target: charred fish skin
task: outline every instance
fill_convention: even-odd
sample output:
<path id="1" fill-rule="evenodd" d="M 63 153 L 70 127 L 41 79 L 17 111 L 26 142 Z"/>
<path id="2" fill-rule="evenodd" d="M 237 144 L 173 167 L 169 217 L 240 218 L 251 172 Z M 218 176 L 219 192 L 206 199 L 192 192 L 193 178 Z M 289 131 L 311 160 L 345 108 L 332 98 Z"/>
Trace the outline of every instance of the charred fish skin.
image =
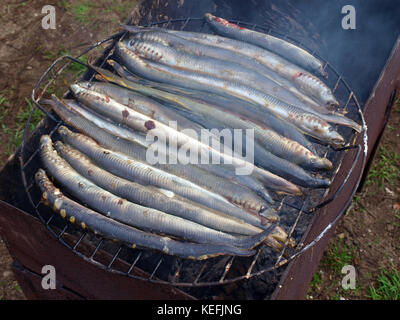
<path id="1" fill-rule="evenodd" d="M 125 154 L 129 157 L 137 159 L 141 157 L 141 153 L 133 143 L 122 138 L 117 137 L 105 131 L 100 129 L 92 123 L 72 111 L 65 105 L 53 97 L 55 99 L 51 105 L 53 109 L 56 113 L 64 122 L 90 137 L 106 148 L 118 152 Z M 183 197 L 188 198 L 185 194 L 189 194 L 191 200 L 202 204 L 213 209 L 234 215 L 240 219 L 242 219 L 248 223 L 261 227 L 266 223 L 260 217 L 250 214 L 231 204 L 224 201 L 214 200 L 213 197 L 207 197 L 203 199 L 204 195 L 208 192 L 203 192 L 198 195 L 194 194 L 190 195 L 189 190 L 184 190 Z M 63 131 L 65 134 L 65 142 L 79 150 L 85 153 L 86 148 L 82 147 L 71 135 L 71 131 L 65 129 Z M 263 178 L 257 176 L 257 181 Z"/>
<path id="2" fill-rule="evenodd" d="M 212 175 L 193 165 L 188 166 L 180 164 L 167 164 L 155 164 L 154 166 L 160 169 L 185 178 L 208 189 L 208 190 L 219 194 L 228 200 L 246 209 L 252 210 L 257 212 L 264 209 L 266 205 L 264 201 L 246 187 L 242 187 L 222 178 Z M 144 147 L 136 146 L 138 150 L 135 153 L 135 158 L 143 162 L 147 161 L 146 158 L 146 151 Z M 86 95 L 82 98 L 84 102 L 90 103 L 95 103 L 98 108 L 96 111 L 104 109 L 101 107 L 102 103 L 97 100 L 93 100 L 99 96 L 94 95 L 92 102 L 89 101 L 91 97 L 88 90 Z M 108 107 L 106 102 L 112 100 L 104 98 L 103 101 L 104 108 Z M 110 122 L 106 130 L 111 130 L 113 126 Z M 121 129 L 117 127 L 114 131 L 118 130 L 122 133 Z M 146 142 L 145 137 L 144 139 L 143 146 Z M 110 116 L 109 112 L 106 116 Z"/>
<path id="3" fill-rule="evenodd" d="M 224 112 L 231 112 L 237 116 L 261 126 L 266 126 L 272 129 L 279 134 L 299 143 L 315 154 L 317 153 L 314 147 L 306 138 L 300 130 L 292 124 L 276 117 L 265 109 L 261 111 L 250 104 L 245 106 L 246 102 L 242 101 L 237 103 L 230 100 L 226 100 L 224 101 L 220 99 L 219 103 L 213 103 L 211 106 Z M 188 105 L 195 104 L 201 107 L 205 104 L 208 105 L 208 103 L 204 101 L 200 101 L 195 98 L 173 94 L 165 91 L 169 89 L 162 88 L 162 84 L 158 84 L 158 88 L 154 89 L 155 83 L 152 83 L 152 88 L 145 87 L 137 83 L 135 78 L 134 80 L 125 68 L 113 60 L 109 60 L 109 62 L 120 76 L 129 81 L 133 81 L 131 88 L 131 90 L 136 90 L 145 94 L 154 96 L 161 100 L 177 105 L 184 108 Z"/>
<path id="4" fill-rule="evenodd" d="M 83 90 L 77 86 L 73 85 L 72 88 L 75 92 L 75 95 L 85 103 L 99 112 L 106 112 L 106 116 L 110 117 L 116 121 L 121 121 L 129 126 L 142 132 L 148 132 L 153 129 L 160 130 L 163 135 L 167 137 L 173 137 L 177 142 L 178 146 L 184 145 L 193 145 L 194 149 L 198 151 L 199 155 L 204 155 L 208 158 L 213 157 L 220 159 L 225 163 L 228 163 L 238 170 L 243 170 L 237 174 L 250 174 L 253 172 L 258 172 L 259 176 L 264 178 L 264 181 L 272 185 L 279 185 L 285 192 L 297 194 L 301 192 L 299 189 L 285 180 L 262 169 L 257 167 L 252 163 L 234 155 L 214 149 L 188 135 L 182 133 L 174 129 L 149 118 L 139 113 L 127 110 L 126 106 L 120 104 L 113 100 L 94 92 L 88 92 L 88 90 Z M 94 96 L 96 101 L 87 97 Z M 286 184 L 286 188 L 282 187 Z"/>
<path id="5" fill-rule="evenodd" d="M 296 97 L 318 109 L 323 111 L 328 112 L 327 107 L 337 107 L 339 104 L 330 89 L 318 77 L 314 76 L 302 68 L 295 65 L 274 53 L 257 46 L 238 40 L 211 35 L 201 34 L 193 37 L 193 33 L 189 32 L 166 30 L 163 32 L 147 32 L 134 36 L 137 38 L 152 40 L 165 44 L 167 43 L 179 50 L 198 55 L 209 55 L 215 58 L 225 59 L 251 68 L 261 73 L 282 87 L 288 90 Z M 194 45 L 196 42 L 208 47 L 201 47 Z M 181 37 L 181 40 L 176 40 L 177 37 Z M 297 88 L 292 87 L 292 82 Z M 322 107 L 317 105 L 322 103 Z M 228 54 L 232 52 L 236 54 Z"/>
<path id="6" fill-rule="evenodd" d="M 323 63 L 303 49 L 293 44 L 281 39 L 252 30 L 247 29 L 231 23 L 226 20 L 208 13 L 206 13 L 204 17 L 207 22 L 211 27 L 215 31 L 219 34 L 225 36 L 248 42 L 259 46 L 278 54 L 310 71 L 317 73 L 322 76 L 327 77 L 327 75 L 323 68 Z"/>
<path id="7" fill-rule="evenodd" d="M 291 92 L 280 86 L 271 79 L 256 71 L 240 64 L 218 58 L 201 55 L 196 56 L 176 49 L 161 42 L 152 42 L 144 40 L 135 42 L 131 45 L 126 46 L 141 57 L 152 61 L 165 64 L 174 67 L 212 75 L 216 77 L 239 82 L 250 86 L 274 96 L 285 101 L 289 100 L 301 104 L 303 103 L 293 96 Z"/>
<path id="8" fill-rule="evenodd" d="M 100 147 L 95 141 L 88 137 L 78 134 L 73 133 L 65 127 L 60 127 L 58 131 L 64 142 L 85 154 L 113 174 L 135 182 L 146 185 L 152 185 L 164 189 L 169 190 L 185 198 L 208 207 L 228 214 L 255 226 L 262 228 L 266 222 L 259 216 L 243 210 L 222 198 L 188 181 L 167 173 L 134 160 L 133 159 Z"/>
<path id="9" fill-rule="evenodd" d="M 168 193 L 152 187 L 146 187 L 136 183 L 118 177 L 98 167 L 87 157 L 78 151 L 58 141 L 55 144 L 55 149 L 77 172 L 104 189 L 129 201 L 174 215 L 182 217 L 211 228 L 225 232 L 246 235 L 254 235 L 263 231 L 261 229 L 248 224 L 242 220 L 236 219 L 226 214 L 205 209 L 191 202 L 181 199 L 172 192 Z"/>
<path id="10" fill-rule="evenodd" d="M 142 95 L 137 94 L 133 92 L 118 86 L 112 84 L 99 82 L 79 82 L 77 85 L 86 89 L 94 91 L 103 94 L 120 103 L 128 106 L 133 109 L 167 125 L 172 121 L 176 122 L 179 130 L 190 128 L 199 133 L 203 127 L 186 118 L 176 114 L 165 108 L 155 100 Z"/>
<path id="11" fill-rule="evenodd" d="M 65 188 L 81 201 L 86 203 L 93 208 L 114 219 L 132 226 L 142 228 L 151 232 L 173 235 L 191 241 L 202 243 L 222 244 L 231 245 L 250 250 L 267 239 L 271 230 L 266 230 L 254 236 L 235 236 L 212 229 L 203 226 L 185 219 L 167 214 L 157 210 L 140 206 L 118 197 L 94 184 L 80 175 L 70 167 L 66 161 L 62 159 L 52 147 L 52 140 L 48 135 L 41 136 L 40 147 L 41 158 L 46 168 L 56 180 L 63 184 Z"/>
<path id="12" fill-rule="evenodd" d="M 223 255 L 229 255 L 248 256 L 252 255 L 256 252 L 229 246 L 206 244 L 199 244 L 188 242 L 180 242 L 165 236 L 161 236 L 149 233 L 126 225 L 106 217 L 68 198 L 62 194 L 60 190 L 56 188 L 47 176 L 46 172 L 42 168 L 35 174 L 35 179 L 42 192 L 42 201 L 47 205 L 60 214 L 64 218 L 68 218 L 69 221 L 80 225 L 83 229 L 87 228 L 112 240 L 117 239 L 131 247 L 137 246 L 157 250 L 167 254 L 193 260 L 201 260 Z"/>
<path id="13" fill-rule="evenodd" d="M 297 107 L 289 105 L 267 94 L 241 84 L 210 76 L 205 76 L 198 73 L 193 73 L 182 70 L 178 70 L 170 67 L 153 63 L 149 61 L 144 61 L 124 45 L 119 42 L 116 46 L 118 54 L 128 68 L 132 71 L 146 78 L 157 81 L 174 83 L 179 86 L 198 89 L 219 94 L 233 96 L 238 98 L 264 107 L 269 110 L 278 117 L 282 118 L 292 123 L 314 137 L 323 141 L 337 145 L 344 145 L 344 139 L 326 122 L 314 114 L 307 113 Z"/>
<path id="14" fill-rule="evenodd" d="M 323 119 L 332 120 L 328 122 L 337 123 L 351 127 L 360 133 L 360 126 L 353 121 L 344 117 L 324 115 L 321 115 L 315 111 L 313 107 L 308 107 L 304 102 L 293 96 L 291 92 L 285 89 L 285 86 L 280 86 L 268 78 L 257 72 L 232 62 L 204 56 L 197 56 L 186 54 L 160 43 L 140 41 L 128 47 L 143 58 L 171 66 L 202 73 L 207 74 L 227 80 L 235 81 L 249 86 L 266 93 L 286 103 L 294 105 L 310 113 L 314 113 Z M 324 87 L 322 91 L 324 95 L 329 95 L 329 89 Z M 315 87 L 315 84 L 309 88 Z M 316 81 L 312 79 L 308 81 Z"/>

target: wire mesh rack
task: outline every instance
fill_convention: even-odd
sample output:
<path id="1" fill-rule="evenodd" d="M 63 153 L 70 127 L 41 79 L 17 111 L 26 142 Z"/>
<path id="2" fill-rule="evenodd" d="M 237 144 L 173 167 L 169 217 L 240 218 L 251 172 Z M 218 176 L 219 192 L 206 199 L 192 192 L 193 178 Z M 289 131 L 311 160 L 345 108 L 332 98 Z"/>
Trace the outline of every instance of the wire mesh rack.
<path id="1" fill-rule="evenodd" d="M 35 187 L 33 173 L 41 166 L 37 148 L 27 147 L 32 141 L 27 135 L 33 109 L 25 127 L 19 158 L 23 185 L 34 214 L 42 221 L 47 228 L 61 243 L 83 259 L 104 269 L 136 279 L 149 281 L 154 283 L 185 287 L 215 286 L 257 277 L 286 265 L 318 242 L 340 217 L 343 211 L 310 243 L 304 244 L 299 240 L 296 248 L 289 248 L 286 242 L 280 252 L 275 252 L 265 246 L 260 246 L 254 256 L 248 257 L 223 256 L 202 261 L 194 261 L 167 255 L 163 253 L 139 248 L 132 248 L 122 243 L 116 243 L 88 230 L 82 230 L 62 219 L 42 204 L 39 191 Z M 305 233 L 305 226 L 299 231 L 299 222 L 305 219 L 307 225 L 314 213 L 336 199 L 348 181 L 361 157 L 361 168 L 365 166 L 367 151 L 367 129 L 363 114 L 363 110 L 354 93 L 348 84 L 330 63 L 318 55 L 316 51 L 309 50 L 303 44 L 288 36 L 250 23 L 233 20 L 229 22 L 283 38 L 307 50 L 324 62 L 324 69 L 329 75 L 328 84 L 339 100 L 341 107 L 348 112 L 348 116 L 360 121 L 363 127 L 363 143 L 355 144 L 357 134 L 347 128 L 335 127 L 346 139 L 347 143 L 344 148 L 336 149 L 322 146 L 318 146 L 318 152 L 333 161 L 335 168 L 329 175 L 330 179 L 342 179 L 337 190 L 310 191 L 302 198 L 289 196 L 279 199 L 279 208 L 281 215 L 281 224 L 286 223 L 284 227 L 289 236 L 300 240 Z M 104 44 L 109 43 L 102 55 L 94 62 L 96 66 L 103 67 L 113 53 L 113 47 L 119 39 L 125 36 L 127 32 L 120 32 L 94 44 L 81 53 L 78 57 L 63 56 L 55 60 L 45 72 L 34 87 L 31 98 L 35 107 L 40 109 L 46 116 L 45 120 L 46 134 L 54 135 L 62 122 L 56 115 L 45 108 L 39 102 L 49 87 L 63 71 L 72 63 L 84 64 L 88 69 L 82 78 L 93 82 L 95 72 L 77 58 Z M 151 26 L 211 33 L 202 18 L 186 18 L 182 19 L 173 19 L 147 24 Z M 354 153 L 352 165 L 344 176 L 337 177 L 344 155 L 349 152 Z M 99 250 L 105 250 L 109 256 L 107 262 L 97 257 Z M 352 189 L 353 196 L 361 178 L 361 173 Z M 82 245 L 87 242 L 91 243 L 90 250 Z M 46 83 L 44 81 L 51 73 L 51 76 Z M 138 267 L 142 272 L 134 272 Z M 125 263 L 115 263 L 121 260 Z M 43 89 L 39 89 L 44 84 Z"/>

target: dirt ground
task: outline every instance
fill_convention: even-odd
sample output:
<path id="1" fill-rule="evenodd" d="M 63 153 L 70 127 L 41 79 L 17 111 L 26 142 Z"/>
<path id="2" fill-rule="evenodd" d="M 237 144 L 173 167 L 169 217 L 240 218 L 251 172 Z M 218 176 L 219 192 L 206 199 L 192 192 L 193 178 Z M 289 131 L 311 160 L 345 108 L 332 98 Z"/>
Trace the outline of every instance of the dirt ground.
<path id="1" fill-rule="evenodd" d="M 23 1 L 12 0 L 0 3 L 0 73 L 0 168 L 20 142 L 23 125 L 31 106 L 26 100 L 30 96 L 33 85 L 54 59 L 63 54 L 76 54 L 89 45 L 115 32 L 119 22 L 124 22 L 138 4 L 134 1 L 111 0 L 91 1 L 51 1 L 47 0 Z M 381 267 L 387 268 L 391 265 L 400 266 L 400 221 L 399 217 L 400 183 L 396 169 L 380 186 L 379 182 L 379 164 L 384 154 L 397 155 L 400 149 L 400 106 L 398 102 L 392 113 L 388 128 L 382 140 L 382 150 L 375 162 L 378 173 L 378 177 L 372 176 L 361 194 L 357 195 L 352 207 L 341 221 L 330 249 L 328 249 L 310 287 L 308 299 L 368 299 L 369 287 L 374 283 Z M 11 259 L 2 240 L 0 238 L 0 300 L 24 299 L 24 295 L 15 280 L 10 268 Z M 355 266 L 357 274 L 357 288 L 353 290 L 343 290 L 339 283 L 342 276 L 334 267 L 335 259 L 342 263 L 342 250 L 335 250 L 334 243 L 338 243 L 349 252 L 346 262 Z M 42 7 L 49 4 L 56 6 L 56 30 L 41 29 Z M 71 69 L 64 78 L 59 80 L 54 90 L 61 94 L 65 89 L 69 79 L 75 77 L 80 70 Z M 383 167 L 392 165 L 400 169 L 399 159 L 395 157 L 389 165 L 384 163 Z"/>

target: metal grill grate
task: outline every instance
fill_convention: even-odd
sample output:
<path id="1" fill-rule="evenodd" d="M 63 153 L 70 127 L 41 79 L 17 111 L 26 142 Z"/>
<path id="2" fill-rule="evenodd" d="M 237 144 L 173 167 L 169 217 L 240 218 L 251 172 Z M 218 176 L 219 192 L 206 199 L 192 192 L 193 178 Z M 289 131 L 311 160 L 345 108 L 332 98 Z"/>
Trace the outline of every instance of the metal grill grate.
<path id="1" fill-rule="evenodd" d="M 205 261 L 192 261 L 166 255 L 162 253 L 144 249 L 134 249 L 94 234 L 89 231 L 83 231 L 63 220 L 41 203 L 39 193 L 35 187 L 33 173 L 41 166 L 37 149 L 30 154 L 25 155 L 28 143 L 28 129 L 31 117 L 29 117 L 25 129 L 19 158 L 23 184 L 29 201 L 33 208 L 34 212 L 52 234 L 64 245 L 83 259 L 112 272 L 130 277 L 155 283 L 186 287 L 212 286 L 230 283 L 259 276 L 283 266 L 317 243 L 339 218 L 340 214 L 310 243 L 306 245 L 299 243 L 295 249 L 288 248 L 286 243 L 280 252 L 274 252 L 266 246 L 259 247 L 254 257 L 222 257 L 212 258 Z M 363 145 L 353 143 L 357 137 L 349 128 L 336 128 L 347 140 L 347 146 L 335 150 L 329 147 L 319 147 L 318 152 L 334 161 L 335 169 L 328 177 L 342 179 L 340 185 L 331 197 L 327 198 L 329 189 L 322 193 L 318 191 L 311 191 L 303 198 L 287 197 L 278 200 L 282 221 L 281 225 L 289 235 L 301 240 L 306 228 L 299 229 L 299 223 L 303 218 L 309 221 L 315 211 L 334 201 L 348 181 L 361 155 L 363 168 L 365 164 L 367 139 L 366 128 L 362 109 L 349 85 L 326 60 L 309 50 L 325 63 L 324 68 L 329 75 L 329 85 L 341 103 L 342 107 L 354 118 L 359 117 L 363 126 Z M 76 58 L 65 56 L 56 59 L 45 72 L 33 89 L 32 98 L 34 105 L 46 114 L 45 125 L 48 135 L 53 136 L 62 122 L 52 113 L 38 103 L 48 88 L 70 63 L 83 63 L 76 59 L 106 42 L 111 42 L 105 50 L 102 57 L 96 60 L 95 65 L 102 67 L 112 55 L 112 50 L 116 42 L 127 33 L 120 32 L 93 45 Z M 147 25 L 174 29 L 210 32 L 202 18 L 186 18 L 152 23 Z M 243 26 L 284 38 L 306 49 L 304 45 L 289 37 L 258 26 L 240 21 L 230 21 Z M 344 177 L 337 177 L 345 152 L 354 152 L 353 165 Z M 95 257 L 100 249 L 110 253 L 110 261 L 103 261 Z M 88 69 L 83 78 L 92 82 L 94 76 L 93 70 Z M 36 92 L 51 72 L 52 75 L 40 93 Z M 82 248 L 87 239 L 93 245 L 92 249 Z M 361 178 L 361 173 L 351 193 L 354 194 Z M 66 62 L 58 70 L 53 71 L 60 62 Z M 138 274 L 135 267 L 145 271 Z M 123 260 L 123 267 L 115 262 Z"/>

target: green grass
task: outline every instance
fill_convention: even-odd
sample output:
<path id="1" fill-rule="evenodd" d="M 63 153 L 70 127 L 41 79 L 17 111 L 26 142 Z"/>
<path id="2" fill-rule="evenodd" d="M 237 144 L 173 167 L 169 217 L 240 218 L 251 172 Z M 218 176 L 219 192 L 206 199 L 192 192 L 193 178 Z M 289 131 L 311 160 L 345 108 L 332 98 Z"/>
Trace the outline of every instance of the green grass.
<path id="1" fill-rule="evenodd" d="M 331 283 L 327 288 L 328 290 L 338 285 L 337 277 L 343 277 L 342 268 L 346 265 L 352 264 L 354 257 L 354 251 L 355 249 L 345 244 L 342 239 L 338 238 L 331 242 L 328 249 L 321 260 L 319 267 L 327 273 L 328 276 L 333 271 L 333 277 Z M 312 281 L 310 282 L 309 291 L 313 290 L 318 291 L 320 290 L 320 286 L 323 282 L 322 275 L 321 271 L 317 271 L 319 272 L 314 273 Z M 356 292 L 357 288 L 353 290 L 345 290 L 340 287 L 337 288 L 337 292 L 335 296 L 331 297 L 331 299 L 338 299 L 341 297 L 345 297 Z"/>
<path id="2" fill-rule="evenodd" d="M 33 107 L 32 103 L 29 99 L 25 98 L 26 103 L 26 107 L 19 111 L 16 117 L 16 127 L 12 129 L 8 128 L 5 124 L 1 124 L 1 128 L 4 134 L 8 135 L 8 141 L 6 150 L 6 154 L 8 155 L 12 154 L 17 147 L 21 144 L 23 136 L 24 128 Z M 35 108 L 32 114 L 29 126 L 29 130 L 33 130 L 41 119 L 43 118 L 43 114 L 40 110 Z"/>
<path id="3" fill-rule="evenodd" d="M 87 69 L 85 66 L 75 62 L 71 64 L 68 69 L 71 71 L 75 72 L 75 76 L 79 76 L 83 74 Z M 79 56 L 78 60 L 86 64 L 87 64 L 88 58 L 86 55 L 84 55 L 80 57 Z"/>
<path id="4" fill-rule="evenodd" d="M 73 5 L 70 7 L 71 11 L 72 14 L 77 21 L 82 24 L 87 24 L 90 20 L 90 18 L 89 18 L 92 5 L 89 1 L 82 1 L 82 3 L 78 3 Z"/>
<path id="5" fill-rule="evenodd" d="M 53 61 L 59 57 L 67 55 L 70 56 L 75 57 L 75 54 L 74 54 L 69 50 L 64 47 L 64 46 L 60 45 L 56 51 L 51 51 L 46 53 L 43 57 L 48 60 Z M 78 63 L 74 62 L 72 62 L 65 72 L 71 72 L 73 73 L 73 77 L 78 77 L 83 74 L 86 70 L 86 67 Z M 88 60 L 88 55 L 84 55 L 80 57 L 79 56 L 78 60 L 86 64 Z"/>
<path id="6" fill-rule="evenodd" d="M 382 270 L 379 276 L 377 277 L 376 284 L 369 287 L 369 297 L 373 300 L 400 300 L 400 274 L 396 269 L 392 267 L 391 270 Z"/>
<path id="7" fill-rule="evenodd" d="M 341 275 L 341 271 L 344 266 L 352 263 L 354 257 L 353 252 L 354 254 L 354 248 L 349 247 L 348 245 L 344 244 L 343 240 L 339 239 L 335 239 L 330 245 L 328 250 L 322 259 L 320 265 L 328 270 L 332 270 L 335 275 Z"/>
<path id="8" fill-rule="evenodd" d="M 321 271 L 316 271 L 318 272 L 315 272 L 311 281 L 309 285 L 309 289 L 307 290 L 314 290 L 319 291 L 320 289 L 320 285 L 321 285 L 323 281 L 322 280 L 322 275 Z M 309 296 L 308 294 L 307 296 Z"/>
<path id="9" fill-rule="evenodd" d="M 2 93 L 0 95 L 0 122 L 2 121 L 8 112 L 9 110 L 10 103 L 7 97 Z"/>
<path id="10" fill-rule="evenodd" d="M 398 153 L 387 150 L 383 147 L 380 147 L 377 152 L 376 159 L 374 164 L 371 168 L 368 175 L 367 181 L 367 185 L 374 184 L 378 186 L 382 191 L 386 183 L 390 183 L 388 184 L 393 185 L 400 176 L 400 158 Z"/>

